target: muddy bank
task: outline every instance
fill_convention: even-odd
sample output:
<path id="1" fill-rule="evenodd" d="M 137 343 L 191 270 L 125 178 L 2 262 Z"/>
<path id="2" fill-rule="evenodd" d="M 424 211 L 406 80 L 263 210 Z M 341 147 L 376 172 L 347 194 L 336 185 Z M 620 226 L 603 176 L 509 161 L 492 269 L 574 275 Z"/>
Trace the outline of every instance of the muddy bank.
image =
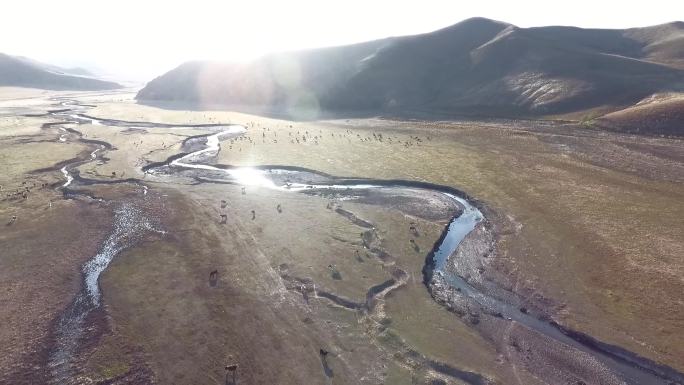
<path id="1" fill-rule="evenodd" d="M 684 376 L 674 369 L 645 358 L 619 347 L 605 343 L 583 333 L 572 330 L 553 321 L 552 314 L 544 309 L 540 312 L 535 311 L 515 293 L 503 289 L 495 283 L 484 278 L 484 273 L 495 252 L 494 243 L 495 235 L 487 221 L 481 223 L 463 239 L 455 253 L 451 255 L 444 270 L 434 268 L 434 250 L 428 257 L 424 273 L 428 289 L 435 300 L 456 314 L 504 352 L 511 363 L 524 367 L 537 378 L 542 378 L 549 383 L 622 384 L 657 384 L 668 385 L 684 383 Z"/>
<path id="2" fill-rule="evenodd" d="M 88 322 L 88 317 L 101 308 L 101 295 L 98 282 L 100 275 L 107 267 L 114 257 L 124 250 L 133 246 L 144 239 L 154 234 L 164 234 L 157 223 L 137 204 L 127 201 L 117 204 L 115 202 L 113 228 L 101 246 L 100 251 L 82 266 L 82 276 L 83 282 L 81 290 L 71 303 L 60 316 L 55 325 L 53 333 L 55 342 L 49 356 L 48 365 L 51 369 L 51 382 L 56 384 L 67 383 L 75 377 L 74 366 L 74 360 L 79 356 L 78 351 L 81 346 L 84 333 L 89 329 L 98 326 Z"/>

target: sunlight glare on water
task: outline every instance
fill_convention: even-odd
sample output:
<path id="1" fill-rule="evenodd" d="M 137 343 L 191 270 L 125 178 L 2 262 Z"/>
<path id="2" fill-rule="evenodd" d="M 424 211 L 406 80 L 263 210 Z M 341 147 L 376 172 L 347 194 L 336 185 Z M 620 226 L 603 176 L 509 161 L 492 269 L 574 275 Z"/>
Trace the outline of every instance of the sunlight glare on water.
<path id="1" fill-rule="evenodd" d="M 242 167 L 239 168 L 228 170 L 228 172 L 239 184 L 252 186 L 271 187 L 275 187 L 274 182 L 265 175 L 266 171 L 249 167 Z"/>

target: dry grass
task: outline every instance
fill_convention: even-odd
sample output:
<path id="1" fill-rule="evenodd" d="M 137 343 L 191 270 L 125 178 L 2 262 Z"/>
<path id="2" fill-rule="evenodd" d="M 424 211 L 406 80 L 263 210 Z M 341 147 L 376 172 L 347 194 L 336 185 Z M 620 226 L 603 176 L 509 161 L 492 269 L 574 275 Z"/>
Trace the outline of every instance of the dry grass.
<path id="1" fill-rule="evenodd" d="M 94 140 L 104 141 L 114 146 L 105 156 L 108 160 L 104 162 L 100 161 L 87 163 L 79 167 L 84 176 L 95 179 L 111 179 L 112 173 L 116 173 L 116 178 L 145 178 L 141 168 L 149 163 L 162 161 L 180 152 L 182 141 L 188 137 L 206 133 L 206 131 L 191 129 L 168 129 L 150 128 L 142 132 L 124 133 L 124 128 L 95 125 L 81 125 L 76 128 L 84 134 L 84 138 Z M 96 156 L 102 157 L 102 152 Z"/>
<path id="2" fill-rule="evenodd" d="M 672 93 L 668 94 L 656 94 L 634 105 L 627 108 L 604 115 L 596 121 L 602 125 L 621 131 L 636 133 L 651 133 L 669 135 L 682 136 L 682 127 L 684 127 L 684 94 L 678 93 Z"/>
<path id="3" fill-rule="evenodd" d="M 511 273 L 512 284 L 524 292 L 551 298 L 560 306 L 562 321 L 600 338 L 673 365 L 682 354 L 682 341 L 672 335 L 682 328 L 678 294 L 684 290 L 681 234 L 684 229 L 681 183 L 681 162 L 648 152 L 634 145 L 647 143 L 664 154 L 682 152 L 682 143 L 678 140 L 633 138 L 607 134 L 588 136 L 581 132 L 531 132 L 465 124 L 396 122 L 375 120 L 299 123 L 221 112 L 159 111 L 158 117 L 167 112 L 174 120 L 185 114 L 201 119 L 229 120 L 249 125 L 252 144 L 245 140 L 224 144 L 219 163 L 238 165 L 279 164 L 303 166 L 337 175 L 424 180 L 460 188 L 482 200 L 520 229 L 514 234 L 503 236 L 499 244 L 500 261 Z M 290 138 L 304 134 L 309 133 L 307 143 L 291 143 Z M 612 152 L 599 159 L 597 153 L 608 146 Z M 646 328 L 634 319 L 646 320 L 657 327 Z M 372 133 L 383 133 L 383 143 L 372 139 Z M 670 170 L 665 175 L 654 173 L 652 169 Z M 411 136 L 419 136 L 423 142 L 411 140 Z M 144 112 L 153 107 L 140 107 Z"/>
<path id="4" fill-rule="evenodd" d="M 344 207 L 376 225 L 384 247 L 414 279 L 386 299 L 386 334 L 378 335 L 356 314 L 314 297 L 307 306 L 300 294 L 286 290 L 280 275 L 283 263 L 292 275 L 312 278 L 321 288 L 360 302 L 368 288 L 389 278 L 387 270 L 374 258 L 356 259 L 361 229 L 327 208 L 325 199 L 248 187 L 244 196 L 236 185 L 184 185 L 171 178 L 147 182 L 152 194 L 163 202 L 168 237 L 124 251 L 102 276 L 101 284 L 116 338 L 103 340 L 86 365 L 93 379 L 108 379 L 126 370 L 131 360 L 110 360 L 130 346 L 141 346 L 160 384 L 223 383 L 223 364 L 239 361 L 242 379 L 248 383 L 324 383 L 318 349 L 330 350 L 335 384 L 360 382 L 363 375 L 385 383 L 400 384 L 412 373 L 393 358 L 398 339 L 431 358 L 505 381 L 509 375 L 497 363 L 497 351 L 455 316 L 434 303 L 419 280 L 425 253 L 437 238 L 443 223 L 426 221 L 374 206 L 343 202 Z M 498 254 L 491 275 L 529 298 L 548 298 L 562 321 L 582 331 L 681 369 L 683 318 L 680 293 L 684 292 L 683 197 L 682 142 L 673 139 L 637 138 L 570 129 L 535 131 L 518 122 L 516 130 L 492 124 L 401 122 L 374 119 L 301 123 L 227 112 L 166 110 L 124 102 L 106 102 L 103 96 L 88 97 L 100 106 L 89 113 L 110 118 L 178 123 L 240 123 L 250 126 L 245 139 L 223 143 L 219 163 L 238 165 L 280 164 L 306 167 L 336 175 L 425 181 L 454 186 L 485 202 L 502 231 L 497 244 Z M 3 330 L 0 336 L 4 368 L 19 365 L 26 353 L 39 347 L 50 322 L 77 290 L 79 264 L 94 253 L 109 222 L 107 210 L 59 200 L 59 194 L 51 189 L 35 190 L 26 201 L 0 201 L 0 217 L 18 215 L 21 221 L 0 230 L 0 241 L 7 246 L 0 257 L 1 296 Z M 144 161 L 161 160 L 178 151 L 180 139 L 201 131 L 149 129 L 148 133 L 122 134 L 119 128 L 85 125 L 79 127 L 88 139 L 106 140 L 117 148 L 107 153 L 108 163 L 81 165 L 82 173 L 105 178 L 113 171 L 138 178 Z M 59 143 L 55 131 L 37 131 L 42 118 L 1 123 L 13 133 L 0 140 L 0 156 L 8 171 L 0 176 L 5 185 L 18 189 L 31 171 L 83 153 L 85 147 L 72 141 Z M 96 195 L 118 198 L 130 187 L 93 186 Z M 408 222 L 419 222 L 418 254 L 408 242 Z M 37 183 L 60 181 L 59 171 L 33 176 Z M 218 270 L 219 285 L 212 289 L 207 280 L 212 270 Z M 49 142 L 19 143 L 17 134 Z M 343 280 L 332 279 L 329 266 L 335 264 Z M 229 216 L 227 225 L 218 224 L 221 211 Z M 228 200 L 226 209 L 219 208 L 221 199 Z M 50 106 L 44 100 L 37 110 Z"/>
<path id="5" fill-rule="evenodd" d="M 49 333 L 52 323 L 70 302 L 81 286 L 80 268 L 82 263 L 96 253 L 104 236 L 109 229 L 109 212 L 106 207 L 65 200 L 55 187 L 65 182 L 59 170 L 37 173 L 33 170 L 52 167 L 56 163 L 82 155 L 87 148 L 80 143 L 60 142 L 56 130 L 41 130 L 40 126 L 47 119 L 4 116 L 0 120 L 0 161 L 3 169 L 0 175 L 0 240 L 2 247 L 0 255 L 0 322 L 3 326 L 0 330 L 0 382 L 23 384 L 41 382 L 45 371 L 42 365 L 49 348 Z M 29 112 L 38 113 L 50 107 L 51 102 L 43 98 L 30 101 Z"/>

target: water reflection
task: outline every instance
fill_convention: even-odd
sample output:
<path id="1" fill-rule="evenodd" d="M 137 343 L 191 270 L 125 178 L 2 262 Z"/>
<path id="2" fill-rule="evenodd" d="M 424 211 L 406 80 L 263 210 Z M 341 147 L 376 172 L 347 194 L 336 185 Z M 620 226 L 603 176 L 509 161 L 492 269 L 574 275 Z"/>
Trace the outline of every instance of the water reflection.
<path id="1" fill-rule="evenodd" d="M 236 180 L 236 182 L 242 185 L 265 187 L 273 188 L 276 187 L 273 181 L 268 177 L 266 175 L 267 172 L 265 170 L 257 169 L 250 167 L 243 167 L 227 170 L 226 170 L 228 174 Z"/>

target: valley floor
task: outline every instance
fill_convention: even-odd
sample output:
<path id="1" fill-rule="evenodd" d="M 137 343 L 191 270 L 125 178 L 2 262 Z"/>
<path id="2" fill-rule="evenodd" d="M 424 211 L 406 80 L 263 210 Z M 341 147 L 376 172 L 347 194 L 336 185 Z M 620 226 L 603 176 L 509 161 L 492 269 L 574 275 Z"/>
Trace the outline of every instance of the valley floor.
<path id="1" fill-rule="evenodd" d="M 0 383 L 57 383 L 53 352 L 63 347 L 60 322 L 82 292 L 82 266 L 120 231 L 120 212 L 131 206 L 153 224 L 122 237 L 121 246 L 98 280 L 103 305 L 88 313 L 68 364 L 69 383 L 225 384 L 233 380 L 225 365 L 238 364 L 238 383 L 249 384 L 453 384 L 544 384 L 555 375 L 532 361 L 534 345 L 513 321 L 496 333 L 484 329 L 474 311 L 451 311 L 434 300 L 423 281 L 425 260 L 456 208 L 425 212 L 416 197 L 382 203 L 347 201 L 232 184 L 204 183 L 189 177 L 145 174 L 141 168 L 188 150 L 188 139 L 213 132 L 200 124 L 233 123 L 247 127 L 245 135 L 223 141 L 214 163 L 229 166 L 294 166 L 345 177 L 418 181 L 457 188 L 479 201 L 492 226 L 493 246 L 486 263 L 470 270 L 455 260 L 453 268 L 478 287 L 495 287 L 502 298 L 514 297 L 525 310 L 653 361 L 684 372 L 684 258 L 684 144 L 683 140 L 622 135 L 551 122 L 434 122 L 363 119 L 296 122 L 223 111 L 188 111 L 135 104 L 130 93 L 83 93 L 35 94 L 7 89 L 0 99 L 0 186 L 0 325 Z M 90 106 L 83 114 L 102 119 L 187 125 L 183 127 L 109 126 L 86 121 L 61 125 L 48 111 L 68 108 L 75 102 Z M 366 303 L 373 288 L 392 280 L 398 285 L 365 309 L 350 309 L 344 302 Z M 586 381 L 597 369 L 587 364 L 562 378 Z M 364 245 L 368 222 L 375 229 L 374 252 Z M 76 179 L 65 187 L 65 166 Z M 565 360 L 559 352 L 547 365 Z"/>

